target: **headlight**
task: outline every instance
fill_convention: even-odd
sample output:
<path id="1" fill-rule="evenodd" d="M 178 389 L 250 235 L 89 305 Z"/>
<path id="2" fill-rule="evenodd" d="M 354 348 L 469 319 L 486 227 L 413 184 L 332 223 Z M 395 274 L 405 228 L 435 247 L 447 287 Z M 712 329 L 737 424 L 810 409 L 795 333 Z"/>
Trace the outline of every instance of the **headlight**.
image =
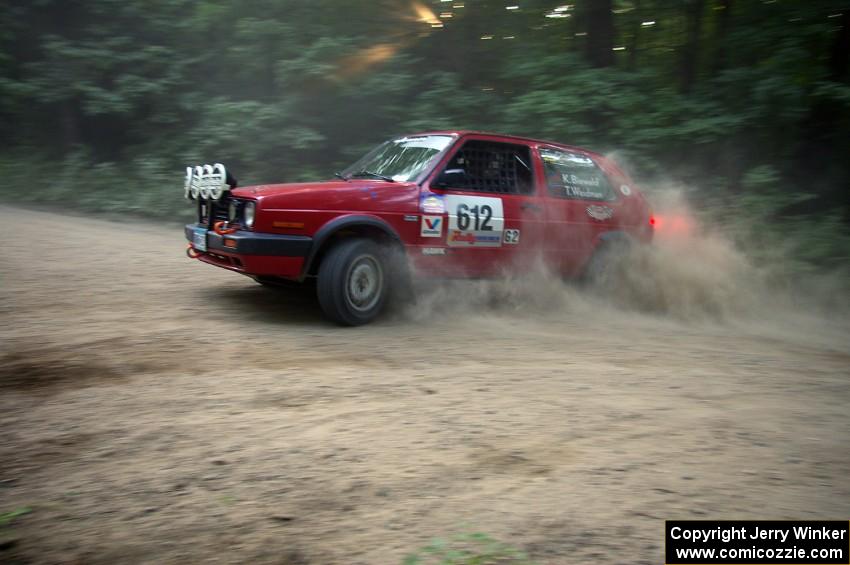
<path id="1" fill-rule="evenodd" d="M 231 200 L 229 204 L 228 213 L 228 220 L 233 223 L 236 219 L 237 211 L 237 204 L 236 200 Z"/>
<path id="2" fill-rule="evenodd" d="M 255 218 L 255 210 L 256 206 L 254 202 L 249 202 L 245 203 L 244 210 L 244 225 L 248 228 L 252 228 Z"/>

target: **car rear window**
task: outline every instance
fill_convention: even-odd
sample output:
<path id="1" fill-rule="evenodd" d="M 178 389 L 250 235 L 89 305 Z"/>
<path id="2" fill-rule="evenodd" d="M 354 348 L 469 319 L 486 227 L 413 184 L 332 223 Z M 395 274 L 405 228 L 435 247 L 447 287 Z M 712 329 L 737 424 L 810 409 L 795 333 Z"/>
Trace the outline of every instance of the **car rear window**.
<path id="1" fill-rule="evenodd" d="M 587 156 L 580 153 L 548 148 L 540 148 L 540 155 L 543 162 L 549 194 L 556 197 L 597 200 L 614 200 L 614 191 L 604 172 Z"/>

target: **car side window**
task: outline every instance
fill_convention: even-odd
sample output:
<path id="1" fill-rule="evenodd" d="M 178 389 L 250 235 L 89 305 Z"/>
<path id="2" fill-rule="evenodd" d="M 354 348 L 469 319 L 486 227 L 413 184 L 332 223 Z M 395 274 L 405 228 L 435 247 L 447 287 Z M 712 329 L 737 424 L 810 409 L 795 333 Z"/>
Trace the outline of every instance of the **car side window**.
<path id="1" fill-rule="evenodd" d="M 584 154 L 548 148 L 540 148 L 540 155 L 543 162 L 547 185 L 549 194 L 555 197 L 596 200 L 613 200 L 615 196 L 614 190 L 603 171 L 596 165 L 594 161 Z"/>
<path id="2" fill-rule="evenodd" d="M 523 145 L 477 140 L 471 140 L 466 142 L 450 161 L 435 181 L 435 186 L 441 188 L 470 191 L 512 194 L 530 194 L 534 189 L 530 148 Z"/>

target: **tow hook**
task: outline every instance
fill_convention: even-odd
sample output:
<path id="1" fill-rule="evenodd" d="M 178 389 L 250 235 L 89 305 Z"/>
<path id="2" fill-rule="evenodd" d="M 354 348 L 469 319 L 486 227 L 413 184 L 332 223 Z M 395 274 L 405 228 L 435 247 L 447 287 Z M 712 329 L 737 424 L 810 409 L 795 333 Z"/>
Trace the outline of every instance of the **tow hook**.
<path id="1" fill-rule="evenodd" d="M 237 231 L 239 227 L 230 227 L 228 222 L 224 221 L 219 221 L 214 223 L 213 230 L 216 234 L 221 235 L 226 235 L 231 234 Z"/>

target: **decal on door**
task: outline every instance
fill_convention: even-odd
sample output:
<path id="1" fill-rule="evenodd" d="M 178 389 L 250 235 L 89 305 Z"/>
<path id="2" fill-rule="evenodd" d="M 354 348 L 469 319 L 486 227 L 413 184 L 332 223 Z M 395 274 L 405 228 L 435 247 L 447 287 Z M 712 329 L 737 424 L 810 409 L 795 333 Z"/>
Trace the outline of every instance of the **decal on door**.
<path id="1" fill-rule="evenodd" d="M 427 256 L 446 255 L 446 249 L 439 247 L 422 247 L 422 254 Z"/>
<path id="2" fill-rule="evenodd" d="M 421 237 L 442 237 L 442 230 L 443 218 L 439 216 L 422 216 L 421 230 L 420 233 Z"/>
<path id="3" fill-rule="evenodd" d="M 457 195 L 449 195 L 444 198 L 448 215 L 448 233 L 447 242 L 449 246 L 470 247 L 501 247 L 504 219 L 502 200 L 498 198 Z"/>
<path id="4" fill-rule="evenodd" d="M 586 208 L 586 212 L 588 216 L 596 220 L 603 221 L 611 218 L 614 214 L 614 210 L 606 206 L 591 205 Z"/>
<path id="5" fill-rule="evenodd" d="M 520 238 L 520 229 L 504 229 L 504 244 L 519 244 Z"/>
<path id="6" fill-rule="evenodd" d="M 441 214 L 445 213 L 444 197 L 442 195 L 432 194 L 422 195 L 420 203 L 420 208 L 423 213 L 428 214 Z"/>

